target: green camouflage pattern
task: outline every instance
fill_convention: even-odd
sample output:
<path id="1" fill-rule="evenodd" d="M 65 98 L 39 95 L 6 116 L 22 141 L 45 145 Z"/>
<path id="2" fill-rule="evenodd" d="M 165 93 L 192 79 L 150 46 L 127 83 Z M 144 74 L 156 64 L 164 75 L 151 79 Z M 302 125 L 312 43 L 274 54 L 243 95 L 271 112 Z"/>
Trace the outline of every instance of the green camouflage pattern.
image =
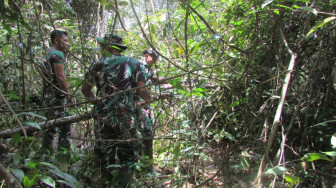
<path id="1" fill-rule="evenodd" d="M 56 77 L 54 73 L 54 66 L 52 66 L 56 63 L 60 63 L 64 65 L 64 72 L 66 72 L 65 65 L 66 65 L 64 55 L 65 54 L 61 51 L 57 50 L 53 47 L 52 47 L 49 52 L 47 57 L 48 61 L 47 61 L 42 64 L 43 76 L 49 81 L 44 81 L 44 98 L 56 98 L 54 97 L 60 98 L 65 97 L 65 94 L 57 88 L 59 88 L 58 83 Z"/>
<path id="2" fill-rule="evenodd" d="M 61 63 L 65 65 L 65 61 L 63 52 L 59 51 L 52 47 L 48 55 L 48 61 L 44 63 L 44 69 L 43 76 L 51 82 L 44 82 L 44 87 L 42 99 L 42 104 L 45 108 L 57 106 L 65 106 L 66 104 L 65 94 L 61 92 L 58 88 L 59 88 L 54 72 L 53 63 Z M 52 148 L 53 133 L 59 132 L 58 143 L 58 150 L 63 151 L 63 149 L 70 150 L 70 142 L 68 137 L 71 133 L 71 124 L 66 124 L 68 125 L 64 125 L 54 128 L 47 129 L 44 135 L 43 143 L 43 147 L 48 149 Z M 51 109 L 46 112 L 46 118 L 51 119 L 68 116 L 66 108 L 62 108 L 58 109 Z"/>
<path id="3" fill-rule="evenodd" d="M 154 120 L 154 115 L 152 107 L 149 103 L 147 106 L 138 108 L 137 110 L 138 122 L 138 127 L 141 134 L 144 139 L 143 140 L 141 145 L 140 154 L 142 159 L 144 163 L 144 169 L 146 172 L 150 171 L 152 167 L 153 153 L 153 127 L 155 119 Z M 143 62 L 145 69 L 145 73 L 146 85 L 150 85 L 154 79 L 155 75 L 151 68 L 144 62 Z M 142 101 L 141 97 L 137 97 L 137 101 L 138 100 Z"/>
<path id="4" fill-rule="evenodd" d="M 104 97 L 94 107 L 95 130 L 95 134 L 98 139 L 113 139 L 124 140 L 137 139 L 141 137 L 137 127 L 136 113 L 134 97 L 136 92 L 135 90 L 118 93 L 118 92 L 130 89 L 136 87 L 136 84 L 139 80 L 145 82 L 144 67 L 138 60 L 125 56 L 110 55 L 112 56 L 105 56 L 99 61 L 92 64 L 89 68 L 87 75 L 90 80 L 94 80 L 97 90 L 97 97 Z M 108 177 L 112 168 L 108 169 L 106 167 L 112 164 L 117 164 L 117 158 L 122 168 L 127 169 L 133 168 L 138 158 L 139 141 L 113 142 L 106 142 L 98 142 L 95 149 L 96 153 L 100 159 L 101 168 L 104 177 Z M 116 94 L 113 96 L 109 95 Z"/>

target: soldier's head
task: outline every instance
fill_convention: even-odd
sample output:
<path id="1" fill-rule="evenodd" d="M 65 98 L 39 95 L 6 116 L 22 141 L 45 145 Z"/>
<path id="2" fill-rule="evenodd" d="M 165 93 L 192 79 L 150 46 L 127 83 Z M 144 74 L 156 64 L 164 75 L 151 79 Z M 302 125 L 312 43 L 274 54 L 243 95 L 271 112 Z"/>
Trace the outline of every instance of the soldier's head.
<path id="1" fill-rule="evenodd" d="M 51 32 L 50 36 L 52 45 L 58 50 L 65 52 L 67 49 L 69 45 L 68 42 L 68 36 L 67 32 L 59 30 L 55 30 Z"/>
<path id="2" fill-rule="evenodd" d="M 128 48 L 126 46 L 122 44 L 123 40 L 122 37 L 116 34 L 112 34 L 108 33 L 109 34 L 104 34 L 106 35 L 102 38 L 103 37 L 97 37 L 97 40 L 100 45 L 101 45 L 102 49 L 112 53 L 113 54 L 119 54 Z"/>
<path id="3" fill-rule="evenodd" d="M 144 49 L 143 54 L 144 56 L 147 64 L 150 65 L 155 64 L 159 58 L 159 56 L 157 52 L 158 51 L 153 50 L 155 49 L 150 48 L 145 50 Z"/>

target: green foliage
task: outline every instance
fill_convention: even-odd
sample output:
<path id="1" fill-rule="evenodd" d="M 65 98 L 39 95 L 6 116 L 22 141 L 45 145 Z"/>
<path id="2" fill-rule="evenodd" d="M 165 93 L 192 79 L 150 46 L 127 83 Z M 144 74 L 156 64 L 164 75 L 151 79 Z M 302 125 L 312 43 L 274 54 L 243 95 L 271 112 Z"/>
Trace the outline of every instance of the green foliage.
<path id="1" fill-rule="evenodd" d="M 328 23 L 329 22 L 330 22 L 336 19 L 336 17 L 327 17 L 329 18 L 325 18 L 325 19 L 320 21 L 314 25 L 310 31 L 306 34 L 306 38 L 307 37 L 314 32 L 319 28 Z"/>
<path id="2" fill-rule="evenodd" d="M 17 116 L 22 115 L 26 115 L 30 116 L 37 117 L 43 120 L 47 120 L 48 119 L 44 116 L 31 112 L 20 112 L 22 113 L 18 113 Z"/>
<path id="3" fill-rule="evenodd" d="M 25 174 L 24 176 L 24 171 L 20 169 L 11 169 L 10 172 L 16 177 L 20 184 L 21 182 L 22 184 Z"/>
<path id="4" fill-rule="evenodd" d="M 252 1 L 233 0 L 185 1 L 133 1 L 140 23 L 136 20 L 129 1 L 83 0 L 62 1 L 50 0 L 44 3 L 18 0 L 5 2 L 1 13 L 0 46 L 0 65 L 1 92 L 14 110 L 26 110 L 16 114 L 23 124 L 41 129 L 38 123 L 46 119 L 44 110 L 34 111 L 42 105 L 31 100 L 42 95 L 41 63 L 50 47 L 49 34 L 55 28 L 68 31 L 71 47 L 67 57 L 66 75 L 73 101 L 80 104 L 68 109 L 70 114 L 75 115 L 88 112 L 93 108 L 91 104 L 83 105 L 85 99 L 80 92 L 83 76 L 91 62 L 101 57 L 95 39 L 113 30 L 124 37 L 124 42 L 129 48 L 123 54 L 141 59 L 142 51 L 151 45 L 162 54 L 162 60 L 152 67 L 158 76 L 167 78 L 173 88 L 157 86 L 151 91 L 156 97 L 163 93 L 170 93 L 174 98 L 157 101 L 152 104 L 155 117 L 154 161 L 162 176 L 152 183 L 153 187 L 165 186 L 169 183 L 172 187 L 185 187 L 187 183 L 197 186 L 221 187 L 250 186 L 256 177 L 271 127 L 290 57 L 284 40 L 297 57 L 284 104 L 280 125 L 284 126 L 286 136 L 284 154 L 286 168 L 281 165 L 266 170 L 265 175 L 278 176 L 274 186 L 287 182 L 288 187 L 300 187 L 331 185 L 332 181 L 311 171 L 310 165 L 314 163 L 314 169 L 325 174 L 332 174 L 331 164 L 335 158 L 335 152 L 330 149 L 336 145 L 334 120 L 336 95 L 334 83 L 335 73 L 334 33 L 332 23 L 336 20 L 333 15 L 335 2 L 296 0 L 274 0 Z M 11 138 L 3 139 L 1 144 L 10 149 L 7 163 L 10 170 L 25 187 L 32 187 L 40 183 L 53 187 L 65 184 L 71 187 L 103 187 L 113 182 L 104 181 L 99 173 L 101 167 L 95 162 L 97 157 L 94 151 L 95 141 L 73 140 L 70 171 L 66 173 L 58 169 L 55 157 L 45 152 L 41 146 L 41 133 L 34 133 L 26 139 L 21 134 L 14 134 Z M 73 123 L 75 137 L 94 139 L 93 121 Z M 0 123 L 3 130 L 17 128 L 17 123 L 4 103 L 1 103 Z M 279 149 L 281 139 L 279 131 L 269 155 L 275 165 L 278 159 L 274 157 Z M 152 180 L 150 176 L 141 175 L 134 184 L 145 188 Z M 297 160 L 297 155 L 302 156 L 304 167 L 291 161 Z M 144 163 L 138 162 L 135 167 L 140 171 Z M 119 164 L 111 164 L 108 169 L 119 168 Z M 272 184 L 265 176 L 264 186 Z M 117 2 L 120 19 L 116 15 Z M 189 8 L 186 3 L 195 10 Z"/>
<path id="5" fill-rule="evenodd" d="M 277 175 L 281 175 L 288 171 L 288 169 L 284 167 L 278 166 L 267 170 L 266 171 L 265 173 L 264 171 L 264 175 L 269 175 L 271 174 L 277 176 Z"/>
<path id="6" fill-rule="evenodd" d="M 289 187 L 291 187 L 291 188 L 296 186 L 300 181 L 299 177 L 295 176 L 286 175 L 285 179 L 288 183 L 289 181 Z"/>
<path id="7" fill-rule="evenodd" d="M 41 127 L 39 126 L 40 125 L 34 122 L 23 122 L 22 121 L 23 125 L 25 125 L 37 128 L 37 129 L 41 130 Z"/>
<path id="8" fill-rule="evenodd" d="M 325 155 L 320 153 L 308 153 L 304 155 L 301 159 L 307 162 L 312 162 L 316 160 L 320 160 L 333 161 Z"/>

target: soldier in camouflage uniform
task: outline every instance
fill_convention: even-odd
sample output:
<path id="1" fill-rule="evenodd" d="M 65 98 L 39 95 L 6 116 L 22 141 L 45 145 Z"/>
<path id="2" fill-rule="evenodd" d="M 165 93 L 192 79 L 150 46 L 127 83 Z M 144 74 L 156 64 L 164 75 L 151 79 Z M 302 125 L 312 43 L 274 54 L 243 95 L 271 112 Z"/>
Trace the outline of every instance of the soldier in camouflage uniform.
<path id="1" fill-rule="evenodd" d="M 99 61 L 92 64 L 85 76 L 85 80 L 82 87 L 83 94 L 89 99 L 95 99 L 92 89 L 94 85 L 97 87 L 97 97 L 103 98 L 96 103 L 94 108 L 95 130 L 95 134 L 98 139 L 114 139 L 123 140 L 138 139 L 140 135 L 138 133 L 136 114 L 136 106 L 134 98 L 136 93 L 147 102 L 151 101 L 149 92 L 145 87 L 135 90 L 129 90 L 136 87 L 146 86 L 146 82 L 144 68 L 143 64 L 136 59 L 120 55 L 122 51 L 127 50 L 126 46 L 122 45 L 122 39 L 119 35 L 113 34 L 107 34 L 102 38 L 98 37 L 97 39 L 101 46 L 103 51 L 103 56 Z M 134 164 L 137 162 L 138 156 L 139 141 L 110 142 L 106 141 L 97 143 L 96 151 L 101 164 L 102 174 L 107 179 L 112 178 L 111 173 L 111 168 L 106 168 L 110 165 L 117 164 L 116 155 L 118 159 L 120 166 L 117 180 L 119 180 L 118 185 L 124 187 L 130 184 L 133 174 Z"/>
<path id="2" fill-rule="evenodd" d="M 154 115 L 153 110 L 151 105 L 149 104 L 144 106 L 137 109 L 138 113 L 138 125 L 143 138 L 144 138 L 143 142 L 141 146 L 141 155 L 144 160 L 144 172 L 146 173 L 150 172 L 153 168 L 153 135 Z M 145 73 L 146 85 L 149 85 L 155 82 L 159 81 L 158 77 L 156 76 L 151 68 L 157 61 L 159 56 L 154 50 L 150 48 L 143 51 L 143 54 L 145 58 L 145 62 L 143 62 L 145 69 Z M 143 101 L 140 96 L 135 100 Z"/>
<path id="3" fill-rule="evenodd" d="M 69 94 L 68 86 L 66 82 L 65 71 L 66 62 L 65 59 L 64 54 L 67 50 L 68 46 L 68 35 L 65 31 L 55 30 L 51 33 L 51 39 L 52 47 L 49 52 L 47 56 L 47 61 L 42 64 L 43 76 L 44 77 L 43 82 L 44 87 L 43 92 L 43 97 L 42 101 L 43 107 L 65 106 L 67 103 L 71 103 L 71 98 Z M 58 145 L 58 151 L 65 151 L 66 154 L 70 149 L 70 142 L 68 138 L 70 134 L 70 128 L 71 124 L 67 124 L 58 127 L 59 132 Z M 52 129 L 47 130 L 44 136 L 42 147 L 53 154 L 53 149 L 52 145 L 53 135 L 55 132 L 55 128 L 50 128 Z M 51 109 L 45 114 L 50 119 L 68 116 L 66 109 L 65 108 Z M 69 161 L 69 155 L 67 153 L 67 156 L 64 160 Z"/>

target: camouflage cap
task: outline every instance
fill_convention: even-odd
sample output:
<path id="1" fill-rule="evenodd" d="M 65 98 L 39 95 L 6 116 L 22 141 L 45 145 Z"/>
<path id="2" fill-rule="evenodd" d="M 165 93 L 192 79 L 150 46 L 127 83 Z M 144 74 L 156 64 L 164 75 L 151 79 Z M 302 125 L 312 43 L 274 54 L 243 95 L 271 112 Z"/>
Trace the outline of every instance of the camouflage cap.
<path id="1" fill-rule="evenodd" d="M 151 48 L 145 50 L 144 49 L 143 54 L 155 55 L 154 56 L 159 59 L 160 56 L 159 55 L 157 51 Z"/>
<path id="2" fill-rule="evenodd" d="M 116 34 L 112 34 L 108 33 L 103 37 L 97 37 L 97 40 L 99 44 L 104 45 L 108 45 L 121 51 L 123 51 L 127 49 L 127 46 L 123 45 L 122 44 L 123 40 L 122 37 Z"/>

